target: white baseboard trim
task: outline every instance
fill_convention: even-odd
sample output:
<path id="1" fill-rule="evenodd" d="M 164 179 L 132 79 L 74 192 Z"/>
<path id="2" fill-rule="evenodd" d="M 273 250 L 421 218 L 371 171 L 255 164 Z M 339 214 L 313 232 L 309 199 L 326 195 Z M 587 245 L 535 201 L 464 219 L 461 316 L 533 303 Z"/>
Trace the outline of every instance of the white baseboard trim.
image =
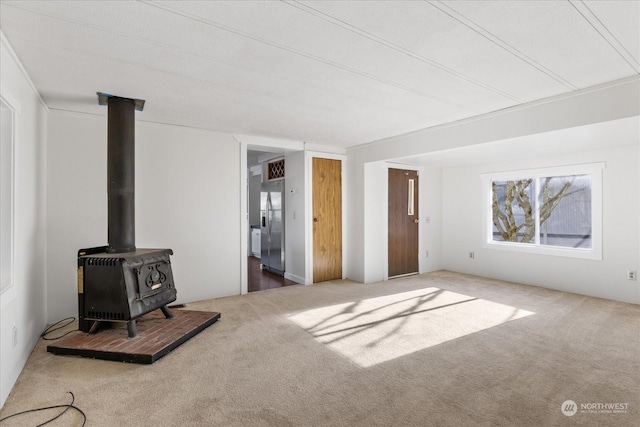
<path id="1" fill-rule="evenodd" d="M 295 275 L 285 272 L 284 275 L 285 279 L 287 279 L 295 282 L 299 284 L 305 285 L 305 279 Z"/>

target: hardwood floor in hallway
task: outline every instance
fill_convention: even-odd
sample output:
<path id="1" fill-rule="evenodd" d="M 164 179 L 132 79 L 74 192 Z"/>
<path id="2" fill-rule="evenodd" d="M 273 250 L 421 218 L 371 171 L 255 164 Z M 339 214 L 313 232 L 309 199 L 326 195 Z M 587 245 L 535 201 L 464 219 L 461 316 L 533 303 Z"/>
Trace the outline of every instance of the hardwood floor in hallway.
<path id="1" fill-rule="evenodd" d="M 257 291 L 282 287 L 284 286 L 299 285 L 297 283 L 272 273 L 260 269 L 260 259 L 249 255 L 248 260 L 248 292 L 252 292 Z"/>

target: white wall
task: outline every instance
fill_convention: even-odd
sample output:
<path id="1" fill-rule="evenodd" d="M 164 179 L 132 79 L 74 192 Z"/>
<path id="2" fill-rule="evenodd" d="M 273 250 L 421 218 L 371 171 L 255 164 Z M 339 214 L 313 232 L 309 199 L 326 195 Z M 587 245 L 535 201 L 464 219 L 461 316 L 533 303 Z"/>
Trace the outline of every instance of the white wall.
<path id="1" fill-rule="evenodd" d="M 364 263 L 369 266 L 364 273 L 363 283 L 369 283 L 384 280 L 386 275 L 388 263 L 387 250 L 388 239 L 387 232 L 387 221 L 388 215 L 387 211 L 388 201 L 387 195 L 388 181 L 388 173 L 385 162 L 374 162 L 364 164 Z"/>
<path id="2" fill-rule="evenodd" d="M 47 110 L 29 78 L 4 36 L 0 33 L 1 40 L 0 53 L 0 94 L 15 110 L 14 183 L 14 244 L 13 285 L 4 291 L 0 296 L 0 407 L 4 402 L 46 325 L 46 299 L 47 295 L 45 246 L 46 242 L 46 144 Z M 12 330 L 15 326 L 17 334 L 17 345 L 13 347 Z"/>
<path id="3" fill-rule="evenodd" d="M 425 166 L 422 170 L 419 181 L 420 185 L 420 200 L 421 241 L 420 272 L 426 272 L 435 271 L 443 268 L 442 233 L 442 168 L 435 166 Z"/>
<path id="4" fill-rule="evenodd" d="M 490 164 L 469 165 L 444 169 L 443 174 L 443 238 L 444 268 L 450 270 L 521 283 L 541 286 L 564 291 L 639 304 L 639 281 L 628 281 L 626 275 L 628 270 L 639 270 L 640 243 L 638 239 L 640 210 L 640 188 L 638 184 L 638 145 L 610 149 Z M 480 174 L 501 171 L 588 163 L 607 162 L 603 174 L 603 257 L 602 261 L 523 253 L 517 253 L 483 247 L 483 208 Z M 475 251 L 475 259 L 469 259 L 468 251 Z"/>
<path id="5" fill-rule="evenodd" d="M 349 178 L 345 184 L 350 196 L 347 200 L 347 208 L 349 212 L 347 216 L 346 237 L 349 244 L 347 251 L 348 260 L 346 275 L 347 278 L 358 282 L 365 282 L 366 267 L 373 268 L 370 263 L 365 263 L 365 228 L 366 214 L 369 208 L 365 204 L 366 199 L 365 196 L 365 167 L 362 150 L 348 153 L 348 174 Z"/>
<path id="6" fill-rule="evenodd" d="M 240 213 L 240 155 L 237 141 L 229 134 L 138 121 L 136 125 L 136 247 L 173 248 L 172 262 L 179 303 L 238 294 L 240 290 L 240 223 L 243 219 Z M 48 231 L 47 250 L 48 256 L 49 310 L 48 317 L 50 321 L 77 314 L 76 259 L 78 249 L 107 244 L 106 131 L 106 109 L 105 117 L 57 111 L 50 111 L 48 134 Z"/>
<path id="7" fill-rule="evenodd" d="M 298 283 L 305 284 L 305 214 L 304 151 L 289 153 L 285 155 L 285 167 L 286 171 L 285 186 L 285 277 Z"/>
<path id="8" fill-rule="evenodd" d="M 244 220 L 240 212 L 240 192 L 238 187 L 241 165 L 237 141 L 230 134 L 146 123 L 140 123 L 136 128 L 136 223 L 137 245 L 141 247 L 169 247 L 173 249 L 172 265 L 178 293 L 178 303 L 240 294 L 240 222 Z"/>

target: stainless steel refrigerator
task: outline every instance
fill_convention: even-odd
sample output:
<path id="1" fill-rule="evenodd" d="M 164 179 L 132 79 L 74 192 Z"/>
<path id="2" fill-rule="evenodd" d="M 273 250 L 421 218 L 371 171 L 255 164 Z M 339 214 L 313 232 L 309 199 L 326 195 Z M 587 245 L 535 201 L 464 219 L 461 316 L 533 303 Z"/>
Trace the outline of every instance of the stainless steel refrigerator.
<path id="1" fill-rule="evenodd" d="M 284 180 L 276 180 L 278 181 L 263 182 L 261 189 L 261 261 L 263 269 L 283 276 L 285 269 L 285 254 L 284 211 Z"/>

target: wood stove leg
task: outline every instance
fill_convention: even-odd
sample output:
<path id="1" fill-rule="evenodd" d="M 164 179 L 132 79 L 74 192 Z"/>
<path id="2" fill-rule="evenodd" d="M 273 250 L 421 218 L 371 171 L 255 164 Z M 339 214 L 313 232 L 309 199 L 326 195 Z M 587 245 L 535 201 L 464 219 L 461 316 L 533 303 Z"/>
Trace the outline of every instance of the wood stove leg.
<path id="1" fill-rule="evenodd" d="M 173 315 L 166 305 L 164 306 L 162 306 L 161 309 L 167 320 L 168 319 L 173 318 Z"/>
<path id="2" fill-rule="evenodd" d="M 91 326 L 88 332 L 89 335 L 94 334 L 96 333 L 100 325 L 100 321 L 94 321 Z"/>
<path id="3" fill-rule="evenodd" d="M 137 331 L 136 320 L 132 320 L 128 322 L 127 321 L 128 337 L 131 338 L 135 338 L 137 335 Z"/>

